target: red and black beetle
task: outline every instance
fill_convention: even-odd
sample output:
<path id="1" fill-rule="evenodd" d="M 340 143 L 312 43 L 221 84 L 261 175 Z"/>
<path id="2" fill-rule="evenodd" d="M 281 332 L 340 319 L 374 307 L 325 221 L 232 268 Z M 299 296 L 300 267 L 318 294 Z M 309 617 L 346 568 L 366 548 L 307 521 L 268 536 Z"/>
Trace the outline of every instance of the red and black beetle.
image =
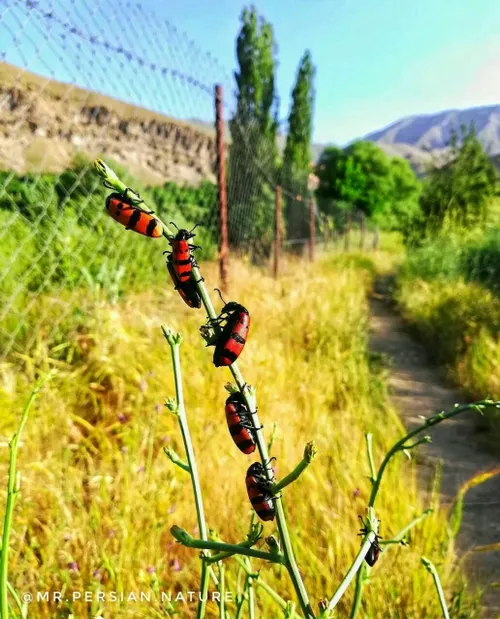
<path id="1" fill-rule="evenodd" d="M 172 249 L 172 253 L 171 251 L 173 267 L 180 283 L 184 283 L 190 280 L 192 272 L 193 264 L 195 264 L 194 258 L 191 251 L 200 247 L 189 244 L 189 240 L 194 237 L 193 229 L 189 231 L 185 229 L 178 229 L 178 231 L 174 238 L 170 242 Z"/>
<path id="2" fill-rule="evenodd" d="M 201 298 L 193 281 L 189 280 L 183 283 L 180 282 L 174 269 L 172 256 L 169 254 L 167 261 L 167 268 L 175 288 L 183 300 L 189 307 L 196 308 L 201 308 Z"/>
<path id="3" fill-rule="evenodd" d="M 377 539 L 371 544 L 369 551 L 365 556 L 365 560 L 369 566 L 373 566 L 376 562 L 378 560 L 381 549 Z"/>
<path id="4" fill-rule="evenodd" d="M 365 560 L 367 564 L 371 567 L 376 563 L 382 550 L 379 543 L 380 536 L 376 535 L 375 534 L 375 538 L 365 556 Z M 368 532 L 368 528 L 360 515 L 359 517 L 363 526 L 358 535 L 365 536 Z"/>
<path id="5" fill-rule="evenodd" d="M 245 480 L 249 499 L 258 516 L 265 521 L 270 521 L 274 520 L 276 512 L 274 501 L 275 497 L 269 492 L 269 482 L 266 477 L 264 467 L 261 463 L 258 462 L 251 465 L 247 471 Z"/>
<path id="6" fill-rule="evenodd" d="M 239 450 L 246 454 L 250 454 L 255 451 L 256 445 L 253 434 L 254 427 L 250 418 L 251 414 L 246 404 L 243 394 L 240 392 L 235 392 L 228 397 L 225 404 L 225 409 L 227 422 L 230 433 L 235 443 Z"/>
<path id="7" fill-rule="evenodd" d="M 127 230 L 132 230 L 148 237 L 158 238 L 162 236 L 163 232 L 163 228 L 161 224 L 154 216 L 152 211 L 147 212 L 134 205 L 127 197 L 128 188 L 124 194 L 114 193 L 110 194 L 106 200 L 106 207 L 107 211 L 111 217 L 126 227 Z"/>
<path id="8" fill-rule="evenodd" d="M 214 337 L 215 347 L 213 362 L 216 367 L 224 366 L 228 366 L 235 362 L 241 353 L 247 340 L 250 323 L 250 316 L 248 310 L 241 305 L 235 302 L 230 302 L 225 304 L 218 318 L 209 322 L 209 326 L 220 325 L 225 322 L 221 332 Z"/>

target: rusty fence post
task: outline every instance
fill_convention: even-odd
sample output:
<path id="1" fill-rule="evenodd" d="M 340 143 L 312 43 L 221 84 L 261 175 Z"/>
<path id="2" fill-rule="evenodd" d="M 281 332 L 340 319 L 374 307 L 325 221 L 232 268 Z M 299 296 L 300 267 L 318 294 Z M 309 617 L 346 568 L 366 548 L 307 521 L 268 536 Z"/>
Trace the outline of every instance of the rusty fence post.
<path id="1" fill-rule="evenodd" d="M 314 201 L 311 196 L 309 203 L 309 229 L 310 234 L 309 245 L 309 256 L 311 263 L 315 258 L 315 216 Z"/>
<path id="2" fill-rule="evenodd" d="M 224 130 L 222 104 L 223 106 L 223 90 L 221 85 L 215 85 L 216 139 L 217 173 L 219 210 L 220 233 L 219 250 L 221 290 L 227 291 L 228 267 L 227 261 L 229 252 L 228 245 L 228 232 L 227 199 L 226 177 L 225 164 Z"/>
<path id="3" fill-rule="evenodd" d="M 277 184 L 275 191 L 275 235 L 274 268 L 274 277 L 278 279 L 279 273 L 280 260 L 281 246 L 281 186 Z"/>

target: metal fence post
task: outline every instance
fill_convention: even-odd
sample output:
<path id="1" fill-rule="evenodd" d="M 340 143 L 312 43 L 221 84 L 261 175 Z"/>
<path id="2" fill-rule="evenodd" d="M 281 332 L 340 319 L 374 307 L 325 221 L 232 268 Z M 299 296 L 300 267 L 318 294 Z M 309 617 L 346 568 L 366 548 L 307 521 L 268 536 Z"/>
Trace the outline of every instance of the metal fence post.
<path id="1" fill-rule="evenodd" d="M 310 231 L 309 252 L 309 256 L 311 263 L 315 258 L 315 218 L 314 201 L 311 196 L 309 203 L 309 225 Z"/>
<path id="2" fill-rule="evenodd" d="M 280 258 L 281 244 L 281 186 L 277 184 L 275 191 L 275 236 L 274 269 L 274 277 L 278 279 L 279 271 Z"/>
<path id="3" fill-rule="evenodd" d="M 223 90 L 221 85 L 215 85 L 216 134 L 217 164 L 218 199 L 219 205 L 220 236 L 219 247 L 220 273 L 221 287 L 224 292 L 227 288 L 228 270 L 227 260 L 229 251 L 228 243 L 227 194 L 225 164 L 224 131 L 222 103 L 223 105 Z"/>

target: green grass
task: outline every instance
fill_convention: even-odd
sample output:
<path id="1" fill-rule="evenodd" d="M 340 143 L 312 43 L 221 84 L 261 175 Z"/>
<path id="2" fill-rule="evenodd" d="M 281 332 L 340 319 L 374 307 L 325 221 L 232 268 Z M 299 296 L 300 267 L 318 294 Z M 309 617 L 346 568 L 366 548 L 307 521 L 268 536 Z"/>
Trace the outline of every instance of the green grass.
<path id="1" fill-rule="evenodd" d="M 451 233 L 429 241 L 416 250 L 409 249 L 407 260 L 399 269 L 396 298 L 404 317 L 424 343 L 436 362 L 446 367 L 452 379 L 472 398 L 483 397 L 487 394 L 494 398 L 500 397 L 500 268 L 500 228 L 492 228 L 485 231 L 477 230 L 464 234 Z M 500 439 L 500 418 L 497 412 L 492 411 L 486 415 L 487 426 L 493 429 L 493 442 L 497 450 Z"/>
<path id="2" fill-rule="evenodd" d="M 476 282 L 481 284 L 496 293 L 500 293 L 500 227 L 492 227 L 487 229 L 478 229 L 470 231 L 450 232 L 428 240 L 420 248 L 410 248 L 407 259 L 402 272 L 405 278 L 419 278 L 429 281 L 439 277 L 448 280 L 462 279 L 467 282 Z"/>
<path id="3" fill-rule="evenodd" d="M 102 186 L 89 161 L 80 157 L 74 163 L 73 167 L 58 174 L 28 175 L 20 176 L 10 172 L 0 172 L 0 308 L 0 349 L 24 354 L 32 349 L 34 336 L 46 327 L 48 317 L 39 313 L 42 307 L 51 314 L 67 311 L 67 306 L 77 308 L 76 299 L 80 288 L 85 287 L 102 300 L 116 301 L 127 291 L 142 288 L 155 283 L 161 277 L 168 278 L 159 246 L 160 240 L 153 241 L 131 232 L 126 232 L 108 216 L 104 207 L 107 190 Z M 182 187 L 169 182 L 160 187 L 148 188 L 118 167 L 124 181 L 138 190 L 151 208 L 166 220 L 175 219 L 178 225 L 190 227 L 200 221 L 203 225 L 197 236 L 197 242 L 203 247 L 198 253 L 199 259 L 206 260 L 215 257 L 217 237 L 216 186 L 208 182 L 196 187 Z M 63 309 L 59 298 L 66 300 Z M 57 307 L 53 310 L 46 307 L 52 304 Z M 53 325 L 60 332 L 57 320 Z"/>
<path id="4" fill-rule="evenodd" d="M 10 436 L 36 373 L 55 366 L 59 374 L 46 388 L 26 428 L 17 466 L 23 475 L 22 495 L 15 510 L 9 581 L 19 592 L 50 589 L 119 591 L 196 590 L 199 560 L 195 552 L 174 544 L 168 529 L 176 523 L 194 535 L 196 523 L 188 477 L 166 459 L 162 449 L 166 444 L 183 453 L 175 419 L 161 406 L 165 397 L 175 393 L 168 349 L 159 329 L 165 321 L 184 333 L 182 356 L 186 407 L 198 463 L 208 522 L 228 543 L 244 540 L 250 513 L 243 477 L 250 462 L 232 444 L 224 419 L 224 382 L 230 375 L 213 367 L 210 352 L 203 347 L 197 330 L 203 315 L 184 306 L 175 292 L 161 282 L 143 291 L 131 292 L 113 304 L 101 298 L 76 292 L 64 342 L 41 330 L 36 347 L 17 368 L 5 363 L 0 372 L 0 436 Z M 388 404 L 383 377 L 371 362 L 367 347 L 367 294 L 373 274 L 361 261 L 343 256 L 318 262 L 313 271 L 297 261 L 277 283 L 264 272 L 233 261 L 229 299 L 236 299 L 250 309 L 253 325 L 240 363 L 245 376 L 258 389 L 259 414 L 268 438 L 275 422 L 278 434 L 273 449 L 280 478 L 301 459 L 305 442 L 314 439 L 318 442 L 319 456 L 300 480 L 284 491 L 285 508 L 307 587 L 317 609 L 318 598 L 331 594 L 359 549 L 357 514 L 363 514 L 370 491 L 363 433 L 372 432 L 376 463 L 402 433 L 401 421 Z M 445 510 L 438 509 L 412 532 L 410 547 L 394 546 L 382 553 L 365 590 L 363 617 L 437 617 L 439 605 L 419 558 L 424 554 L 437 564 L 449 601 L 460 590 L 462 579 L 446 535 Z M 388 539 L 428 506 L 417 491 L 414 464 L 399 456 L 386 472 L 377 509 L 382 536 Z M 159 603 L 88 604 L 76 601 L 64 610 L 75 615 L 155 616 Z M 261 566 L 264 577 L 286 600 L 294 596 L 290 584 L 277 567 Z M 62 611 L 53 603 L 40 603 L 31 607 L 32 616 L 47 619 Z M 262 592 L 258 597 L 259 616 L 272 617 L 276 611 Z M 216 266 L 203 264 L 203 275 L 209 283 L 217 281 Z M 352 587 L 337 609 L 345 617 L 352 601 Z M 194 604 L 180 607 L 181 617 L 191 617 Z M 235 569 L 228 564 L 227 582 L 234 587 Z M 473 616 L 464 606 L 455 616 Z M 0 473 L 3 478 L 7 463 L 1 459 Z M 272 534 L 273 524 L 267 524 L 264 533 Z M 76 311 L 82 301 L 83 315 Z"/>

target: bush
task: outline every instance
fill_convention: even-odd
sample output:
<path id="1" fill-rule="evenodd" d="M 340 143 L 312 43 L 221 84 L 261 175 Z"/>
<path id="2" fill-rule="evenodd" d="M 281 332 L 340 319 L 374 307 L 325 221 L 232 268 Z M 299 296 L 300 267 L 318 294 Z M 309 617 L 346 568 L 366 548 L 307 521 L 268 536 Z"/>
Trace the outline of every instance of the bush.
<path id="1" fill-rule="evenodd" d="M 478 282 L 496 293 L 500 292 L 500 228 L 493 228 L 486 232 L 479 229 L 471 232 L 466 236 L 457 232 L 453 233 L 443 234 L 428 240 L 420 247 L 409 251 L 407 261 L 403 267 L 402 273 L 403 277 L 414 277 L 430 281 L 436 278 L 451 280 L 460 278 L 468 282 Z"/>

